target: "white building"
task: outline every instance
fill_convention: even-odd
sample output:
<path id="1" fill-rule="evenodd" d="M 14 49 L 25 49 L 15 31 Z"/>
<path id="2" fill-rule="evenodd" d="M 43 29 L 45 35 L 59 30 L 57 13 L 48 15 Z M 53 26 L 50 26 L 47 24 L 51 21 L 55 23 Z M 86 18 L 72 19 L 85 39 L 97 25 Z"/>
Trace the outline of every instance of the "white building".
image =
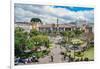
<path id="1" fill-rule="evenodd" d="M 30 32 L 30 31 L 32 28 L 32 24 L 27 22 L 17 22 L 14 24 L 15 28 L 18 27 L 20 27 L 24 29 L 25 31 Z"/>

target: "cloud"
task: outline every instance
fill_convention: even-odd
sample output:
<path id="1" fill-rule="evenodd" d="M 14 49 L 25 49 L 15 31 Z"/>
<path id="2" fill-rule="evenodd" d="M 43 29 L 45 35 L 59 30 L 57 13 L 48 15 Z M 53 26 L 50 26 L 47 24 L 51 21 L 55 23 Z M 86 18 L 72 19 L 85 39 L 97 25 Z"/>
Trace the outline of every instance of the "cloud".
<path id="1" fill-rule="evenodd" d="M 81 11 L 83 10 L 77 11 L 72 11 L 66 8 L 58 7 L 57 8 L 53 6 L 44 6 L 40 5 L 42 6 L 38 5 L 33 5 L 19 4 L 15 4 L 15 17 L 16 19 L 14 20 L 23 22 L 24 21 L 29 22 L 31 18 L 39 18 L 45 23 L 56 23 L 57 18 L 59 18 L 59 23 L 65 23 L 73 21 L 84 20 L 88 21 L 89 22 L 94 22 L 94 10 L 87 10 Z"/>

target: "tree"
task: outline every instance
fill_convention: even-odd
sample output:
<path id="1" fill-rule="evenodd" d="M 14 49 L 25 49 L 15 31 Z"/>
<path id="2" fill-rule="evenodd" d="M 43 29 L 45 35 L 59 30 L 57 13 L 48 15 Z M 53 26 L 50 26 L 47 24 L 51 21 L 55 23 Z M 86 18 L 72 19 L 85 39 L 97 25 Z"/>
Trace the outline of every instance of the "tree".
<path id="1" fill-rule="evenodd" d="M 84 32 L 81 30 L 77 29 L 72 31 L 75 35 L 77 37 L 78 35 L 78 37 Z"/>
<path id="2" fill-rule="evenodd" d="M 48 46 L 48 42 L 49 40 L 47 36 L 42 35 L 38 35 L 34 37 L 33 36 L 34 41 L 35 41 L 37 46 L 41 46 L 42 45 L 47 47 Z"/>
<path id="3" fill-rule="evenodd" d="M 21 55 L 24 51 L 26 48 L 26 42 L 28 33 L 23 31 L 25 30 L 19 27 L 16 27 L 15 30 L 15 55 L 17 56 L 21 56 Z"/>
<path id="4" fill-rule="evenodd" d="M 30 34 L 29 32 L 30 37 L 35 36 L 41 34 L 40 32 L 35 29 L 30 30 Z"/>
<path id="5" fill-rule="evenodd" d="M 26 45 L 27 43 L 27 48 L 31 50 L 35 50 L 36 48 L 34 41 L 32 38 L 30 38 L 28 39 Z"/>
<path id="6" fill-rule="evenodd" d="M 64 36 L 64 41 L 67 43 L 71 42 L 69 41 L 70 39 L 71 38 L 75 36 L 75 33 L 71 31 L 65 31 L 60 33 L 62 34 L 60 35 Z"/>
<path id="7" fill-rule="evenodd" d="M 27 42 L 27 45 L 29 49 L 38 48 L 42 47 L 40 46 L 48 47 L 49 45 L 49 40 L 47 36 L 41 35 L 35 35 L 37 36 L 30 37 Z"/>
<path id="8" fill-rule="evenodd" d="M 86 34 L 86 36 L 87 48 L 89 48 L 91 46 L 90 43 L 93 39 L 94 41 L 94 34 L 91 32 L 90 32 Z"/>
<path id="9" fill-rule="evenodd" d="M 39 22 L 42 23 L 41 19 L 37 18 L 33 18 L 29 21 L 31 22 L 35 22 L 35 23 Z"/>
<path id="10" fill-rule="evenodd" d="M 31 50 L 30 56 L 34 55 L 33 54 L 37 57 L 38 57 L 38 58 L 43 56 L 47 54 L 48 51 L 46 50 L 41 50 L 41 46 L 42 47 L 48 48 L 49 46 L 49 40 L 47 36 L 43 35 L 37 35 L 30 37 L 27 41 L 27 49 Z"/>

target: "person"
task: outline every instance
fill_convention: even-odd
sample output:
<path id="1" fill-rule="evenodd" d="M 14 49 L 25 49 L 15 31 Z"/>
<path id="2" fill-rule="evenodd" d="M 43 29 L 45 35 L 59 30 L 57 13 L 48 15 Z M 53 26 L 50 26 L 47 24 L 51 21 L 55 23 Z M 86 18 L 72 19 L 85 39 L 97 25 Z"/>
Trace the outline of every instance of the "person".
<path id="1" fill-rule="evenodd" d="M 64 55 L 64 62 L 66 59 L 66 55 Z"/>
<path id="2" fill-rule="evenodd" d="M 25 60 L 24 58 L 24 63 L 27 64 L 28 62 L 28 58 L 26 58 Z"/>
<path id="3" fill-rule="evenodd" d="M 29 57 L 28 59 L 28 63 L 32 63 L 32 57 Z"/>
<path id="4" fill-rule="evenodd" d="M 17 65 L 19 63 L 20 57 L 16 58 L 15 59 L 15 65 Z"/>
<path id="5" fill-rule="evenodd" d="M 53 62 L 53 56 L 51 56 L 51 62 Z"/>
<path id="6" fill-rule="evenodd" d="M 36 56 L 33 55 L 32 58 L 32 62 L 35 62 Z"/>

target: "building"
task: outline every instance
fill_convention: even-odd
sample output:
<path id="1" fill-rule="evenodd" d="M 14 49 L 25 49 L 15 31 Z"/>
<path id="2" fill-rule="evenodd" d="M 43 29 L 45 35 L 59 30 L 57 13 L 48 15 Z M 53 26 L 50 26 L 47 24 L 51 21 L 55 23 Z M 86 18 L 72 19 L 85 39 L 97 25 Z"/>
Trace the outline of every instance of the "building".
<path id="1" fill-rule="evenodd" d="M 68 24 L 70 23 L 62 24 L 42 24 L 38 23 L 26 22 L 16 22 L 15 25 L 15 27 L 20 27 L 24 29 L 25 31 L 30 32 L 31 29 L 35 29 L 41 32 L 46 32 L 57 31 L 61 32 L 62 31 L 71 31 L 77 29 L 78 29 L 84 30 L 85 34 L 86 32 L 90 32 L 94 29 L 93 28 L 88 26 L 89 25 L 83 24 L 84 25 L 80 27 L 74 24 Z"/>
<path id="2" fill-rule="evenodd" d="M 83 24 L 82 28 L 86 34 L 87 33 L 92 32 L 93 34 L 93 26 L 88 25 L 84 24 Z"/>
<path id="3" fill-rule="evenodd" d="M 57 24 L 59 25 L 55 24 L 47 24 L 45 25 L 40 25 L 39 27 L 39 31 L 48 31 L 46 32 L 51 31 L 70 31 L 76 28 L 77 27 L 73 25 L 63 24 Z"/>
<path id="4" fill-rule="evenodd" d="M 27 22 L 15 22 L 14 26 L 16 27 L 14 28 L 19 27 L 20 27 L 24 29 L 25 31 L 30 32 L 30 31 L 32 28 L 32 24 Z"/>
<path id="5" fill-rule="evenodd" d="M 76 28 L 76 26 L 75 25 L 67 24 L 41 24 L 35 23 L 21 22 L 16 22 L 15 25 L 15 27 L 20 27 L 24 29 L 24 30 L 28 32 L 32 29 L 35 29 L 42 32 L 57 31 L 68 31 L 69 30 L 70 31 Z"/>

